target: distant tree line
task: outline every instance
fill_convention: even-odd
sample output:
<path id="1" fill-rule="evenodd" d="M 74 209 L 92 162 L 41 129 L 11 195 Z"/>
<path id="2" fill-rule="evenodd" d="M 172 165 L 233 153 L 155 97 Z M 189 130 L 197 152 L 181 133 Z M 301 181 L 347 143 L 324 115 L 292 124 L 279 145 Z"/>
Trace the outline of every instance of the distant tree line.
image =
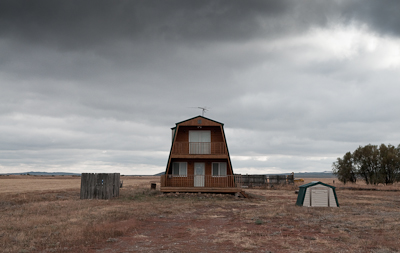
<path id="1" fill-rule="evenodd" d="M 337 176 L 338 180 L 345 184 L 348 182 L 355 182 L 360 179 L 365 181 L 368 184 L 392 184 L 400 181 L 400 145 L 396 146 L 382 144 L 379 146 L 370 144 L 363 147 L 359 146 L 353 153 L 347 152 L 342 158 L 338 158 L 332 165 L 333 174 Z"/>

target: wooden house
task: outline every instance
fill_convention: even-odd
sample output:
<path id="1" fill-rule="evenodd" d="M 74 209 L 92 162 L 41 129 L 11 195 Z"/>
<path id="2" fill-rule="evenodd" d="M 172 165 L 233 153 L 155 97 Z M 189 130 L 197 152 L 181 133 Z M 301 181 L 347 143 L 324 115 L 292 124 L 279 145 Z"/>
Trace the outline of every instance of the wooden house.
<path id="1" fill-rule="evenodd" d="M 161 178 L 161 192 L 231 192 L 229 193 L 241 192 L 240 183 L 240 175 L 234 175 L 224 132 L 223 123 L 218 122 L 202 116 L 198 116 L 177 123 L 172 129 L 172 143 L 165 173 Z"/>

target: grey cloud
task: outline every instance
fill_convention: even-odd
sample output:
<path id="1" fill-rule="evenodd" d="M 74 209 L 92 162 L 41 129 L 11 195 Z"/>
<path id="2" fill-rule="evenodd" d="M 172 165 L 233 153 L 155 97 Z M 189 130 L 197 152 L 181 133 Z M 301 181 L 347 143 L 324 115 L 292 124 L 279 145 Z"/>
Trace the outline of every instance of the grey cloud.
<path id="1" fill-rule="evenodd" d="M 22 36 L 22 40 L 29 40 L 33 43 L 58 42 L 61 47 L 85 49 L 102 42 L 113 41 L 115 38 L 145 40 L 151 39 L 155 36 L 160 39 L 185 40 L 192 38 L 197 39 L 204 37 L 212 37 L 230 40 L 248 36 L 254 32 L 257 17 L 264 15 L 279 16 L 290 6 L 288 1 L 251 1 L 245 2 L 235 1 L 151 1 L 123 1 L 119 2 L 101 1 L 65 1 L 61 2 L 47 1 L 2 1 L 2 6 L 0 14 L 3 34 L 8 34 L 17 37 Z"/>
<path id="2" fill-rule="evenodd" d="M 334 1 L 327 2 L 311 1 L 218 1 L 123 1 L 116 2 L 104 1 L 10 1 L 1 1 L 0 16 L 0 36 L 31 44 L 39 44 L 45 47 L 51 47 L 61 51 L 74 51 L 83 52 L 89 50 L 101 50 L 107 47 L 118 46 L 115 41 L 128 41 L 134 45 L 144 43 L 148 45 L 155 44 L 159 46 L 165 43 L 187 43 L 235 41 L 246 41 L 256 38 L 303 32 L 311 26 L 324 26 L 337 17 L 345 22 L 358 21 L 364 22 L 380 30 L 397 34 L 400 26 L 396 14 L 400 7 L 398 2 L 394 0 L 377 1 L 354 1 L 350 2 Z"/>
<path id="3" fill-rule="evenodd" d="M 305 159 L 300 156 L 282 156 L 280 157 L 270 157 L 266 160 L 237 160 L 233 159 L 233 167 L 242 168 L 246 168 L 236 170 L 235 173 L 248 174 L 275 174 L 282 173 L 279 167 L 286 167 L 286 173 L 295 172 L 304 172 L 311 171 L 315 168 L 319 168 L 319 171 L 329 171 L 332 169 L 330 167 L 331 157 L 324 157 L 313 159 Z"/>
<path id="4" fill-rule="evenodd" d="M 397 100 L 399 71 L 397 65 L 387 68 L 377 68 L 375 60 L 383 56 L 377 54 L 370 58 L 364 48 L 351 57 L 334 57 L 314 44 L 312 30 L 353 25 L 358 29 L 367 24 L 373 34 L 391 34 L 395 39 L 397 18 L 380 15 L 396 9 L 395 2 L 376 8 L 374 2 L 318 1 L 52 1 L 13 1 L 0 2 L 0 165 L 5 170 L 33 166 L 38 169 L 67 168 L 71 170 L 120 168 L 135 171 L 156 173 L 165 166 L 170 146 L 170 129 L 176 122 L 198 115 L 202 111 L 190 107 L 205 106 L 210 108 L 205 116 L 225 123 L 231 156 L 270 156 L 268 161 L 236 160 L 233 165 L 239 168 L 275 168 L 283 171 L 330 170 L 331 158 L 355 149 L 358 145 L 388 143 L 397 145 L 400 140 L 396 115 L 399 109 Z"/>
<path id="5" fill-rule="evenodd" d="M 367 1 L 362 0 L 358 1 L 351 1 L 346 3 L 342 14 L 349 22 L 353 21 L 357 21 L 365 23 L 378 33 L 391 35 L 398 36 L 400 35 L 400 21 L 398 17 L 398 13 L 400 12 L 400 2 L 395 0 L 385 0 L 381 1 L 365 0 Z"/>

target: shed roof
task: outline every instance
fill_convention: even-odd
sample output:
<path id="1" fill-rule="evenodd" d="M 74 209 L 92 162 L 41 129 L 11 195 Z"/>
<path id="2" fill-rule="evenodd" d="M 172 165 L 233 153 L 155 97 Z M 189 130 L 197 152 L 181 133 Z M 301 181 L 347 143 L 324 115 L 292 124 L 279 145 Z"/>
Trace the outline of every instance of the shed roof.
<path id="1" fill-rule="evenodd" d="M 312 182 L 299 186 L 301 188 L 306 188 L 319 184 L 335 189 L 336 187 L 329 185 L 319 181 L 312 181 Z"/>

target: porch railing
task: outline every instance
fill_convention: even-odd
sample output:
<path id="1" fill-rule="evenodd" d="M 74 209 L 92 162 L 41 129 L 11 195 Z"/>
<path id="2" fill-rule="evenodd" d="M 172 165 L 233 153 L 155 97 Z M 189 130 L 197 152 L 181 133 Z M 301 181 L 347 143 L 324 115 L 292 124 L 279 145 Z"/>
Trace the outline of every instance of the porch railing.
<path id="1" fill-rule="evenodd" d="M 161 175 L 161 187 L 202 187 L 225 188 L 241 188 L 241 175 L 214 176 L 208 175 L 201 176 L 195 175 L 179 176 L 175 176 L 168 174 L 170 175 Z"/>
<path id="2" fill-rule="evenodd" d="M 226 146 L 224 142 L 175 142 L 173 148 L 172 153 L 175 154 L 227 154 L 227 151 Z"/>

